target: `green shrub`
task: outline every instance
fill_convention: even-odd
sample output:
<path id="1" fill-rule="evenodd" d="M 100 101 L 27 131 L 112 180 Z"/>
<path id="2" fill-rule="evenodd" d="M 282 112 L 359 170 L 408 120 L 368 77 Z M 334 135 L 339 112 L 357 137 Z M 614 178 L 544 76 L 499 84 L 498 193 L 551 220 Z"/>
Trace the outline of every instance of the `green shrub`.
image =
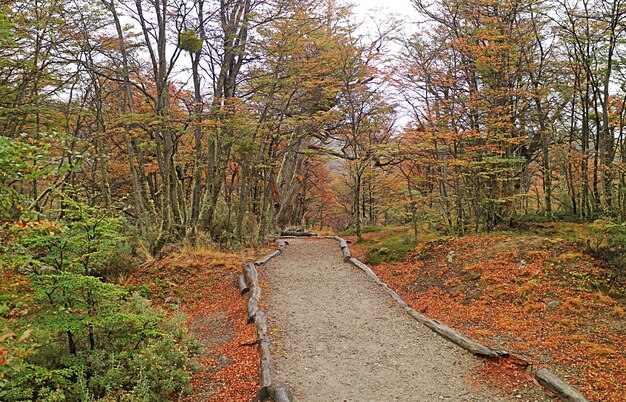
<path id="1" fill-rule="evenodd" d="M 96 278 L 68 272 L 57 274 L 31 275 L 32 293 L 18 308 L 29 311 L 16 320 L 7 320 L 11 316 L 15 316 L 14 311 L 0 317 L 0 333 L 6 334 L 0 343 L 0 353 L 4 350 L 11 360 L 0 366 L 0 400 L 90 400 L 102 398 L 124 400 L 162 401 L 190 392 L 190 374 L 194 367 L 191 357 L 197 350 L 197 344 L 186 332 L 183 317 L 168 319 L 164 312 L 150 306 L 149 301 L 116 285 L 105 283 Z M 16 341 L 17 333 L 27 334 L 22 336 Z"/>
<path id="2" fill-rule="evenodd" d="M 62 199 L 61 219 L 53 220 L 34 215 L 5 223 L 0 235 L 0 274 L 11 281 L 11 285 L 0 282 L 0 400 L 5 401 L 87 401 L 100 399 L 123 401 L 162 401 L 174 399 L 190 391 L 190 375 L 194 367 L 192 357 L 198 345 L 188 333 L 182 317 L 171 319 L 161 310 L 150 306 L 150 302 L 139 295 L 96 276 L 111 277 L 111 266 L 125 264 L 129 241 L 123 234 L 123 220 L 110 217 L 105 211 L 82 203 L 76 195 L 58 194 Z"/>
<path id="3" fill-rule="evenodd" d="M 21 138 L 14 139 L 0 135 L 0 222 L 4 219 L 14 219 L 22 215 L 28 200 L 23 196 L 22 186 L 24 182 L 42 178 L 48 173 L 48 169 L 37 166 L 36 161 L 45 157 L 49 154 L 46 146 L 35 146 L 26 141 Z"/>
<path id="4" fill-rule="evenodd" d="M 127 238 L 123 234 L 123 221 L 119 218 L 109 217 L 103 209 L 89 206 L 68 197 L 64 196 L 64 208 L 58 212 L 64 217 L 54 221 L 43 219 L 17 222 L 8 228 L 11 235 L 10 246 L 6 246 L 9 260 L 4 260 L 4 265 L 22 270 L 52 270 L 56 272 L 71 272 L 102 276 L 112 279 L 120 269 L 114 264 L 130 263 L 127 256 L 131 253 Z M 115 268 L 113 272 L 107 272 L 111 267 Z"/>

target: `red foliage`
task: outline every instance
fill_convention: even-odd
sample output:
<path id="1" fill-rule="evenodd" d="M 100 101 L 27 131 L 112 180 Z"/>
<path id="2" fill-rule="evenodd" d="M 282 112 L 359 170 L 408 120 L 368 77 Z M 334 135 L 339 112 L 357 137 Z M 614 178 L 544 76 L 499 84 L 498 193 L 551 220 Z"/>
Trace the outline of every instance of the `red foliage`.
<path id="1" fill-rule="evenodd" d="M 404 262 L 374 267 L 378 275 L 401 294 L 404 299 L 416 309 L 461 331 L 478 341 L 496 348 L 513 351 L 536 366 L 545 366 L 567 379 L 567 381 L 593 400 L 621 402 L 626 392 L 626 352 L 622 347 L 626 342 L 624 311 L 623 303 L 607 295 L 609 272 L 597 261 L 581 252 L 577 246 L 570 242 L 536 237 L 476 236 L 456 240 L 430 242 L 422 254 L 408 255 Z M 497 384 L 507 384 L 508 390 L 519 386 L 519 381 L 531 381 L 523 372 L 491 363 L 487 363 L 480 371 Z"/>
<path id="2" fill-rule="evenodd" d="M 187 315 L 189 329 L 201 343 L 202 347 L 198 361 L 202 367 L 192 379 L 193 393 L 183 400 L 188 401 L 248 401 L 254 398 L 258 389 L 258 370 L 259 358 L 256 345 L 249 346 L 255 341 L 254 327 L 246 324 L 245 298 L 240 296 L 235 282 L 244 262 L 255 259 L 249 252 L 234 254 L 215 252 L 206 252 L 201 254 L 177 254 L 166 258 L 151 265 L 134 276 L 131 281 L 134 285 L 146 285 L 150 287 L 152 296 L 156 303 L 166 306 L 179 304 L 179 311 Z"/>

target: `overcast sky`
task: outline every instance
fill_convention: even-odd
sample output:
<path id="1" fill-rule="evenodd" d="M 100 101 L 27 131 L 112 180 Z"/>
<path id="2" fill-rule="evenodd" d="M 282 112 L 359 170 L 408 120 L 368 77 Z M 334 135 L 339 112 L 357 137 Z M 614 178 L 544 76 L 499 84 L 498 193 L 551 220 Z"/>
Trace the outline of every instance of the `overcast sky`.
<path id="1" fill-rule="evenodd" d="M 380 14 L 394 14 L 398 16 L 403 20 L 411 20 L 416 14 L 416 12 L 412 5 L 410 0 L 347 0 L 347 2 L 354 4 L 356 13 L 360 19 L 366 21 L 371 18 L 379 19 L 383 16 Z"/>
<path id="2" fill-rule="evenodd" d="M 383 14 L 394 14 L 401 20 L 405 22 L 400 29 L 405 33 L 414 32 L 417 27 L 409 22 L 417 20 L 417 13 L 412 5 L 411 0 L 343 0 L 356 5 L 354 10 L 357 15 L 357 19 L 365 22 L 363 29 L 373 30 L 375 26 L 371 19 L 378 20 L 385 19 Z M 398 115 L 397 128 L 401 128 L 408 123 L 410 119 L 406 113 L 406 110 L 401 107 L 397 109 Z M 388 48 L 391 53 L 399 52 L 399 46 L 391 43 Z"/>
<path id="3" fill-rule="evenodd" d="M 362 15 L 367 15 L 368 11 L 381 9 L 402 15 L 413 14 L 414 10 L 411 4 L 410 0 L 388 0 L 384 1 L 376 0 L 353 0 L 348 2 L 356 5 L 357 12 Z"/>
<path id="4" fill-rule="evenodd" d="M 347 3 L 351 3 L 355 6 L 354 10 L 358 21 L 364 22 L 362 29 L 367 30 L 374 30 L 376 25 L 375 21 L 381 22 L 385 20 L 387 16 L 392 15 L 394 20 L 405 21 L 400 27 L 404 33 L 410 33 L 415 31 L 416 25 L 411 23 L 417 20 L 417 13 L 412 5 L 411 0 L 341 0 Z"/>

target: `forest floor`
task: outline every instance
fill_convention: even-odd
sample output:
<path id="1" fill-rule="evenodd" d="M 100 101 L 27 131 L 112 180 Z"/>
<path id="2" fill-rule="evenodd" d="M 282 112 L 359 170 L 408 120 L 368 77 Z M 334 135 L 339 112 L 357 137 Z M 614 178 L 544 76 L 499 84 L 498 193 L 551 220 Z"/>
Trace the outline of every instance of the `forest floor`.
<path id="1" fill-rule="evenodd" d="M 389 228 L 364 234 L 365 242 L 350 245 L 354 255 L 371 264 L 376 273 L 417 310 L 460 331 L 483 344 L 510 351 L 531 364 L 532 369 L 548 367 L 593 400 L 622 401 L 626 391 L 626 318 L 625 283 L 610 267 L 583 252 L 570 232 L 584 237 L 584 227 L 547 225 L 542 232 L 524 231 L 446 239 L 427 233 L 417 245 L 411 242 L 408 228 Z M 299 400 L 424 400 L 541 401 L 550 399 L 524 370 L 478 359 L 442 339 L 411 319 L 359 270 L 343 262 L 338 246 L 334 241 L 292 240 L 284 253 L 261 270 L 264 309 L 268 312 L 277 378 L 288 383 Z M 258 390 L 258 356 L 253 328 L 245 323 L 245 297 L 240 297 L 235 282 L 243 264 L 266 254 L 269 250 L 245 250 L 241 252 L 196 251 L 183 250 L 145 266 L 125 282 L 173 314 L 186 314 L 188 327 L 200 342 L 199 368 L 192 380 L 194 391 L 185 401 L 251 401 Z"/>
<path id="2" fill-rule="evenodd" d="M 409 248 L 399 239 L 411 237 L 408 230 L 397 229 L 366 233 L 364 242 L 352 247 L 359 258 L 367 262 L 370 255 L 378 264 L 373 270 L 403 297 L 412 307 L 428 316 L 439 320 L 484 344 L 513 352 L 537 368 L 546 367 L 557 373 L 592 400 L 623 401 L 626 394 L 626 351 L 625 284 L 611 267 L 583 252 L 571 235 L 585 227 L 547 225 L 539 236 L 528 231 L 427 240 Z M 481 369 L 491 382 L 516 387 L 515 382 L 511 377 L 515 372 L 496 365 L 485 364 Z M 398 261 L 385 263 L 385 259 Z"/>
<path id="3" fill-rule="evenodd" d="M 289 240 L 289 245 L 283 255 L 271 261 L 261 272 L 266 291 L 264 297 L 270 328 L 276 377 L 290 386 L 296 400 L 317 401 L 338 400 L 342 401 L 439 400 L 469 401 L 548 400 L 546 395 L 523 372 L 510 375 L 516 381 L 511 387 L 503 388 L 493 383 L 487 383 L 484 374 L 488 364 L 445 340 L 414 320 L 392 301 L 390 297 L 365 274 L 343 260 L 337 243 L 330 240 Z"/>
<path id="4" fill-rule="evenodd" d="M 180 251 L 148 265 L 134 274 L 127 282 L 158 305 L 174 314 L 181 313 L 188 317 L 187 324 L 190 331 L 200 343 L 200 351 L 198 356 L 199 368 L 192 379 L 193 391 L 184 401 L 249 401 L 256 397 L 258 386 L 258 372 L 259 360 L 253 327 L 246 324 L 245 298 L 240 296 L 236 281 L 244 263 L 254 260 L 268 250 L 251 250 L 227 253 L 209 250 L 201 251 Z"/>

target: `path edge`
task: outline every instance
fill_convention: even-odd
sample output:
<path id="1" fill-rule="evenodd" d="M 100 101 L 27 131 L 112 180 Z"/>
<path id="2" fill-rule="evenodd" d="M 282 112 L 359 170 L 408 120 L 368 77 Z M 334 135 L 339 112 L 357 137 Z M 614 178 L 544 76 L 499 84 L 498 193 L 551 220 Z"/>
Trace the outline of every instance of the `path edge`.
<path id="1" fill-rule="evenodd" d="M 257 393 L 257 400 L 262 401 L 285 402 L 293 402 L 294 400 L 291 392 L 287 386 L 274 378 L 272 364 L 270 341 L 268 333 L 265 313 L 259 309 L 259 304 L 261 296 L 261 288 L 259 284 L 257 267 L 264 266 L 274 258 L 280 255 L 286 247 L 288 243 L 277 238 L 276 242 L 277 246 L 273 252 L 261 259 L 254 262 L 249 262 L 244 265 L 242 274 L 237 279 L 237 286 L 239 287 L 241 295 L 249 294 L 247 305 L 247 324 L 255 324 L 255 334 L 258 347 L 260 361 L 259 370 L 259 389 Z"/>
<path id="2" fill-rule="evenodd" d="M 365 272 L 374 282 L 385 290 L 400 307 L 401 307 L 413 318 L 447 340 L 452 342 L 475 355 L 480 357 L 494 360 L 500 358 L 506 359 L 510 356 L 509 352 L 496 350 L 484 345 L 477 343 L 459 332 L 447 326 L 436 320 L 427 317 L 417 311 L 411 307 L 402 299 L 400 295 L 378 277 L 376 273 L 368 266 L 352 256 L 346 240 L 338 236 L 325 236 L 320 238 L 330 239 L 338 241 L 345 261 Z M 592 402 L 581 393 L 558 376 L 544 367 L 532 373 L 533 376 L 541 386 L 555 394 L 561 400 L 565 402 Z"/>

